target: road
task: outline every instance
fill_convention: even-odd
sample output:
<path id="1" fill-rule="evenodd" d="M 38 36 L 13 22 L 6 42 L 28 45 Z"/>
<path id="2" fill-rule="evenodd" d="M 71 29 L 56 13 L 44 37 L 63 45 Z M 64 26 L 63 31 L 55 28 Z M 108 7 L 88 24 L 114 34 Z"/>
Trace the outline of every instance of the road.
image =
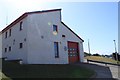
<path id="1" fill-rule="evenodd" d="M 92 69 L 96 72 L 96 74 L 95 78 L 109 78 L 119 79 L 120 80 L 120 70 L 120 66 L 110 65 L 107 64 L 107 65 L 101 63 L 91 62 L 87 63 L 86 60 L 84 63 L 80 63 L 79 65 L 85 67 Z M 118 74 L 118 72 L 119 72 L 119 73 Z M 118 78 L 118 77 L 119 77 L 119 78 Z"/>

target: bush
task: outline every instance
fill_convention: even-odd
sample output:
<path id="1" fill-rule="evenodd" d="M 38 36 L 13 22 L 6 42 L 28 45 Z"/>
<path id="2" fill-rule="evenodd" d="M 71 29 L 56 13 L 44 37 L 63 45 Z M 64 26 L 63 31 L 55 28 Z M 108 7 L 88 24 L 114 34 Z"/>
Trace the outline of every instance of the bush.
<path id="1" fill-rule="evenodd" d="M 118 53 L 112 53 L 114 59 L 117 60 L 116 58 L 116 54 L 117 54 L 118 61 L 120 61 L 120 55 Z"/>
<path id="2" fill-rule="evenodd" d="M 84 56 L 86 57 L 87 56 L 91 56 L 91 54 L 86 52 L 84 52 Z"/>
<path id="3" fill-rule="evenodd" d="M 102 56 L 100 54 L 96 53 L 97 54 L 93 54 L 93 56 Z"/>

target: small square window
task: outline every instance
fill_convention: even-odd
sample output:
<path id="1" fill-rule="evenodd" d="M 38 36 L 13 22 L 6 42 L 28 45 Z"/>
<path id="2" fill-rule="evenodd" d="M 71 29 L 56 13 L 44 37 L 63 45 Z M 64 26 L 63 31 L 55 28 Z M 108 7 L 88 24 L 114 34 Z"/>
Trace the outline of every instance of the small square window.
<path id="1" fill-rule="evenodd" d="M 58 28 L 57 25 L 53 25 L 53 30 L 54 32 L 58 32 Z"/>
<path id="2" fill-rule="evenodd" d="M 26 38 L 24 38 L 24 41 L 26 41 Z"/>
<path id="3" fill-rule="evenodd" d="M 15 45 L 15 38 L 13 41 L 13 45 Z"/>
<path id="4" fill-rule="evenodd" d="M 11 46 L 9 46 L 9 51 L 11 51 Z"/>
<path id="5" fill-rule="evenodd" d="M 65 37 L 65 35 L 62 35 L 62 37 Z"/>
<path id="6" fill-rule="evenodd" d="M 7 52 L 7 48 L 5 48 L 5 52 Z"/>

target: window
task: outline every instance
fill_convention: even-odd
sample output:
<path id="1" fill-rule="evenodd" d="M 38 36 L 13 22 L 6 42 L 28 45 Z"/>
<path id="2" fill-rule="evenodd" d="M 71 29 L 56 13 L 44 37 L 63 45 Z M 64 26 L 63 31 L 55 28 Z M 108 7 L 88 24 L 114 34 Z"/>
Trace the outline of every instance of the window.
<path id="1" fill-rule="evenodd" d="M 54 46 L 55 58 L 59 58 L 59 53 L 58 42 L 54 42 Z"/>
<path id="2" fill-rule="evenodd" d="M 20 43 L 19 46 L 19 48 L 23 48 L 23 43 Z"/>
<path id="3" fill-rule="evenodd" d="M 5 48 L 5 52 L 7 52 L 7 48 Z"/>
<path id="4" fill-rule="evenodd" d="M 11 46 L 9 46 L 9 51 L 11 51 Z"/>
<path id="5" fill-rule="evenodd" d="M 15 45 L 15 38 L 13 41 L 13 45 Z"/>
<path id="6" fill-rule="evenodd" d="M 11 36 L 11 28 L 9 31 L 9 36 Z"/>
<path id="7" fill-rule="evenodd" d="M 53 30 L 54 32 L 58 32 L 58 28 L 57 25 L 53 25 Z"/>
<path id="8" fill-rule="evenodd" d="M 23 22 L 20 22 L 20 32 L 23 28 L 23 24 L 22 26 Z"/>
<path id="9" fill-rule="evenodd" d="M 5 38 L 7 38 L 7 31 L 5 34 Z"/>
<path id="10" fill-rule="evenodd" d="M 24 41 L 26 41 L 26 38 L 24 38 Z"/>
<path id="11" fill-rule="evenodd" d="M 61 36 L 65 38 L 65 35 L 63 35 Z"/>

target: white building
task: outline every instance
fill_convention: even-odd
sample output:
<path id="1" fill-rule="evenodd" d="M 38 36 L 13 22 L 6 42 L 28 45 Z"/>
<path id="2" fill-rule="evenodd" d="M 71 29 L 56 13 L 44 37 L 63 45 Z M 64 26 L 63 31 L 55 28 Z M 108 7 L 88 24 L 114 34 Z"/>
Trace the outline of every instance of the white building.
<path id="1" fill-rule="evenodd" d="M 2 35 L 0 31 L 0 58 L 2 58 Z"/>
<path id="2" fill-rule="evenodd" d="M 9 25 L 5 28 L 2 31 L 2 57 L 6 57 L 8 61 L 9 60 L 13 60 L 22 59 L 23 63 L 26 64 L 67 64 L 75 62 L 83 62 L 84 57 L 83 46 L 83 40 L 68 27 L 61 21 L 61 9 L 55 9 L 53 10 L 47 10 L 43 11 L 29 12 L 25 13 Z"/>
<path id="3" fill-rule="evenodd" d="M 120 56 L 120 15 L 118 15 L 118 52 Z M 120 14 L 120 2 L 118 2 L 118 14 Z"/>

